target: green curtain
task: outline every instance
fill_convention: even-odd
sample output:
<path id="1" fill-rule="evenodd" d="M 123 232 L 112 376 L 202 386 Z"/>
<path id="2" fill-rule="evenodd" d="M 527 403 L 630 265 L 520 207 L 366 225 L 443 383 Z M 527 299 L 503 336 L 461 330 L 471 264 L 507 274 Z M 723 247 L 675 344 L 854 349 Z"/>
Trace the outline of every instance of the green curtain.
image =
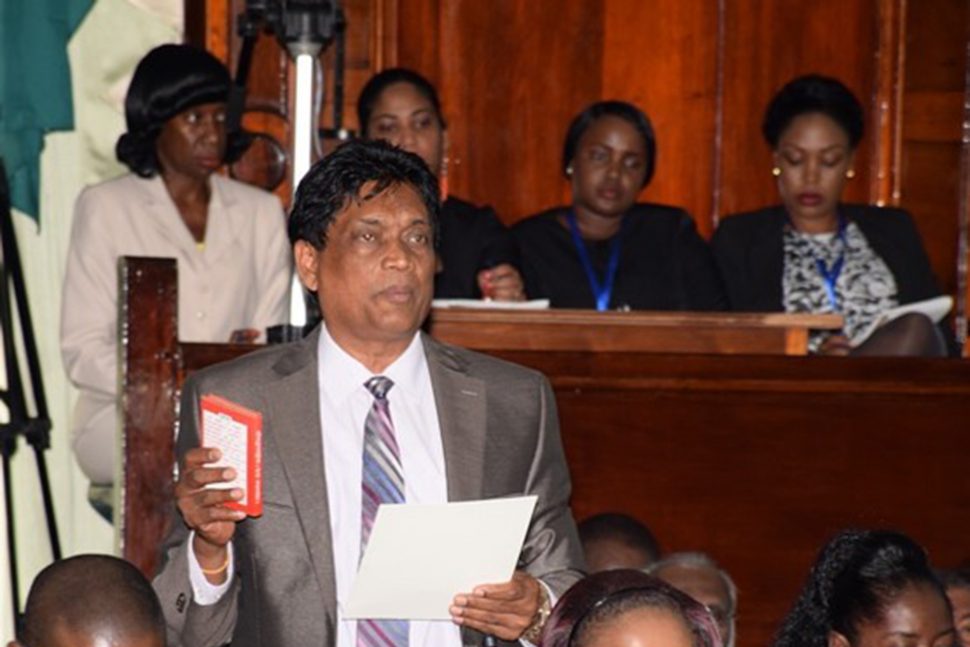
<path id="1" fill-rule="evenodd" d="M 54 130 L 69 130 L 73 128 L 73 114 L 67 42 L 89 9 L 93 0 L 1 0 L 0 5 L 0 155 L 5 161 L 10 187 L 11 203 L 17 209 L 38 220 L 39 160 L 45 133 Z"/>

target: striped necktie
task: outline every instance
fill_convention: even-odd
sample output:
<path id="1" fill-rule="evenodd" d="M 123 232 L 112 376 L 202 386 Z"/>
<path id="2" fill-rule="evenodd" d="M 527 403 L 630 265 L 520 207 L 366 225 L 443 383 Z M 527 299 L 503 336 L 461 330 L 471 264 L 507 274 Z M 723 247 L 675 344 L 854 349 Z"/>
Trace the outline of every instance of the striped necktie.
<path id="1" fill-rule="evenodd" d="M 374 376 L 365 383 L 366 388 L 374 395 L 374 401 L 365 421 L 363 451 L 361 529 L 361 557 L 366 548 L 379 505 L 383 503 L 403 503 L 405 499 L 403 471 L 398 447 L 390 414 L 387 393 L 394 384 L 390 379 L 382 376 Z M 357 624 L 357 647 L 395 647 L 408 645 L 408 620 L 360 620 Z"/>

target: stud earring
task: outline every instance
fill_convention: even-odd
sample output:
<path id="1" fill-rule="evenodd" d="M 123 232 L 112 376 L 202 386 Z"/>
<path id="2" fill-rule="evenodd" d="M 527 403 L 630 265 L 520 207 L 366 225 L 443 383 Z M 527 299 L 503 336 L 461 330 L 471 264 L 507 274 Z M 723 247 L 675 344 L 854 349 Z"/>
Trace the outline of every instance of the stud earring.
<path id="1" fill-rule="evenodd" d="M 855 173 L 854 169 L 851 168 L 846 171 L 845 177 L 850 180 L 853 179 L 856 175 L 856 171 Z"/>
<path id="2" fill-rule="evenodd" d="M 775 166 L 776 167 L 773 167 L 771 172 L 774 177 L 779 177 L 781 174 L 781 170 L 779 167 Z"/>
<path id="3" fill-rule="evenodd" d="M 566 175 L 568 176 L 572 176 L 573 174 L 573 170 L 572 166 L 568 166 L 566 169 Z"/>

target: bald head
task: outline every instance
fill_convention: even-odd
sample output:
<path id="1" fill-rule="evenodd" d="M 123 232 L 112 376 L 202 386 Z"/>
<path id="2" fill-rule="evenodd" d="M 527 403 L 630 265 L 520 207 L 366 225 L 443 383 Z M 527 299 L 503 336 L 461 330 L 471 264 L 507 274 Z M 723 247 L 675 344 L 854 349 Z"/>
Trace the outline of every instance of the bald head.
<path id="1" fill-rule="evenodd" d="M 130 562 L 104 555 L 82 555 L 57 562 L 45 568 L 34 580 L 28 596 L 20 645 L 24 647 L 98 647 L 106 646 L 165 647 L 165 626 L 161 606 L 148 580 Z"/>
<path id="2" fill-rule="evenodd" d="M 737 602 L 737 589 L 730 577 L 713 559 L 702 553 L 684 552 L 669 555 L 648 568 L 648 572 L 689 595 L 706 606 L 718 624 L 723 643 L 727 647 L 734 647 L 734 620 Z"/>

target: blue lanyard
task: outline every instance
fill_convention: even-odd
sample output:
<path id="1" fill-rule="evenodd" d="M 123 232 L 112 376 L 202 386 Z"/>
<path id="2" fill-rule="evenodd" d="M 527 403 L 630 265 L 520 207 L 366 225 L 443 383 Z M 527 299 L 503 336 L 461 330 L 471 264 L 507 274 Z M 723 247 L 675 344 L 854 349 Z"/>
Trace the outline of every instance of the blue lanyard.
<path id="1" fill-rule="evenodd" d="M 590 287 L 596 303 L 596 309 L 601 312 L 608 310 L 615 281 L 616 274 L 619 263 L 623 230 L 626 219 L 623 219 L 619 233 L 615 235 L 611 243 L 606 275 L 601 285 L 584 242 L 581 237 L 574 212 L 570 210 L 567 214 L 567 218 L 574 245 L 587 276 Z"/>
<path id="2" fill-rule="evenodd" d="M 837 282 L 843 268 L 846 254 L 846 220 L 840 213 L 839 220 L 839 225 L 837 237 L 842 242 L 842 248 L 838 257 L 830 268 L 820 257 L 815 259 L 817 269 L 823 281 L 827 296 L 832 308 L 833 312 L 840 312 L 838 302 L 836 288 Z"/>

